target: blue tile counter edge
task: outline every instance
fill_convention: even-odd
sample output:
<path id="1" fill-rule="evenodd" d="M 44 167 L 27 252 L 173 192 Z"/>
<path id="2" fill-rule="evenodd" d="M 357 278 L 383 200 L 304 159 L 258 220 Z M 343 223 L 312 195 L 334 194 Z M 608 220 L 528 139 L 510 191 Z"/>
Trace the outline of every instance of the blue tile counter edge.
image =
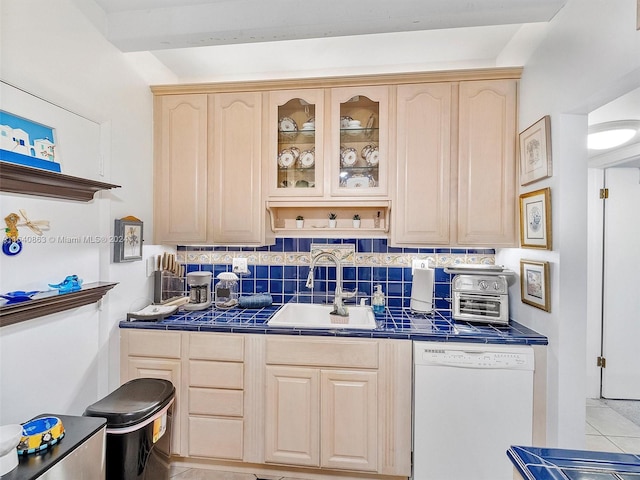
<path id="1" fill-rule="evenodd" d="M 373 330 L 364 330 L 343 328 L 327 329 L 315 328 L 311 329 L 284 327 L 270 327 L 267 323 L 271 316 L 279 309 L 280 304 L 258 309 L 245 309 L 235 308 L 227 310 L 210 309 L 196 312 L 187 312 L 181 311 L 160 321 L 155 322 L 141 321 L 123 321 L 119 323 L 120 328 L 127 328 L 155 330 L 217 332 L 257 334 L 266 334 L 375 338 L 403 339 L 410 340 L 462 342 L 501 344 L 548 345 L 548 338 L 512 320 L 507 326 L 477 324 L 452 320 L 448 311 L 436 311 L 431 314 L 416 314 L 407 309 L 399 307 L 386 308 L 385 314 L 376 316 L 380 326 Z"/>
<path id="2" fill-rule="evenodd" d="M 513 446 L 507 450 L 507 455 L 523 478 L 527 480 L 589 480 L 593 479 L 606 480 L 625 480 L 640 479 L 640 456 L 632 454 L 563 449 L 553 448 L 542 448 L 522 446 Z"/>

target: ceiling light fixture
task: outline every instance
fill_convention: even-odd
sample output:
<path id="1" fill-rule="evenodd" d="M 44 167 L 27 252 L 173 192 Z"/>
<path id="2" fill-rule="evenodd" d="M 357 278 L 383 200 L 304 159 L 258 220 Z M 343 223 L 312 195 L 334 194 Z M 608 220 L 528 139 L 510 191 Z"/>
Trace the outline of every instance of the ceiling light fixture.
<path id="1" fill-rule="evenodd" d="M 620 120 L 596 124 L 589 127 L 588 140 L 588 150 L 605 150 L 615 148 L 630 143 L 635 139 L 640 140 L 640 120 Z"/>

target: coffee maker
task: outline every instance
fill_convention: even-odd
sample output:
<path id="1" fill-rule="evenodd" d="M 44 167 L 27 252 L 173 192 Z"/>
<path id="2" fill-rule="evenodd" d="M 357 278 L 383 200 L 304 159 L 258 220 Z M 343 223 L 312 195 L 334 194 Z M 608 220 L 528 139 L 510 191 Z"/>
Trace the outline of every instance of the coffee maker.
<path id="1" fill-rule="evenodd" d="M 200 271 L 196 272 L 191 272 L 187 273 L 186 278 L 189 289 L 189 302 L 183 306 L 184 309 L 189 311 L 202 310 L 211 306 L 211 287 L 212 273 L 207 271 Z"/>

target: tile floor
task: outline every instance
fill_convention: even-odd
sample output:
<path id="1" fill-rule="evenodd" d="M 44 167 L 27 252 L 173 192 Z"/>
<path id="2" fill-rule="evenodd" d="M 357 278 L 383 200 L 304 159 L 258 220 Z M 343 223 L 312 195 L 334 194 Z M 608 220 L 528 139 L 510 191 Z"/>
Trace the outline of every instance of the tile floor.
<path id="1" fill-rule="evenodd" d="M 640 454 L 640 426 L 634 423 L 607 405 L 604 401 L 597 399 L 588 399 L 586 405 L 586 449 L 591 450 L 613 452 L 618 452 Z M 640 400 L 638 403 L 638 409 L 640 409 Z"/>
<path id="2" fill-rule="evenodd" d="M 608 406 L 604 401 L 597 399 L 588 399 L 586 403 L 586 449 L 597 451 L 618 452 L 640 454 L 640 427 Z M 172 467 L 171 474 L 171 480 L 256 480 L 258 476 L 251 474 L 215 471 L 211 470 L 193 469 L 178 467 Z M 289 477 L 263 477 L 272 480 L 297 480 Z M 640 401 L 637 406 L 640 410 Z"/>

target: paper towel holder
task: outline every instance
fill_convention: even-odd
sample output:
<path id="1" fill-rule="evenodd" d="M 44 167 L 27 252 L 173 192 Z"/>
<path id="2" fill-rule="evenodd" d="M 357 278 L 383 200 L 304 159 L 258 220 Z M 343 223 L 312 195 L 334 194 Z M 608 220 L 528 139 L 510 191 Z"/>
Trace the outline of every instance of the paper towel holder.
<path id="1" fill-rule="evenodd" d="M 428 268 L 429 260 L 434 260 L 431 256 L 426 259 L 413 260 L 412 265 L 413 280 L 411 289 L 410 310 L 413 312 L 425 314 L 433 311 L 434 276 L 435 272 L 432 268 Z"/>
<path id="2" fill-rule="evenodd" d="M 425 269 L 432 268 L 432 267 L 428 264 L 433 263 L 433 269 L 434 267 L 435 269 L 436 260 L 432 257 L 428 256 L 430 257 L 422 258 L 416 258 L 412 259 L 412 275 L 414 274 L 416 269 Z"/>

